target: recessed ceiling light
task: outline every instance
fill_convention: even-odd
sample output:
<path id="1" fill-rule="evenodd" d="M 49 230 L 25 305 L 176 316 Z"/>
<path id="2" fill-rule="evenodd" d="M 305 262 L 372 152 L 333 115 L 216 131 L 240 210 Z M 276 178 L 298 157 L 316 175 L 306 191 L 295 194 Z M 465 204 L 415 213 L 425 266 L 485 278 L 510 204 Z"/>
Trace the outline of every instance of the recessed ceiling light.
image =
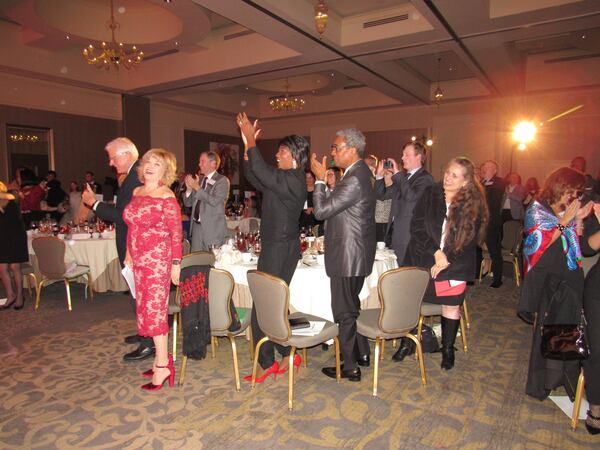
<path id="1" fill-rule="evenodd" d="M 312 92 L 314 95 L 316 92 L 316 90 L 313 89 Z"/>
<path id="2" fill-rule="evenodd" d="M 333 72 L 329 75 L 332 77 L 336 76 L 335 75 Z"/>
<path id="3" fill-rule="evenodd" d="M 453 67 L 449 67 L 449 71 L 453 71 L 455 69 Z"/>
<path id="4" fill-rule="evenodd" d="M 586 35 L 582 35 L 582 39 L 585 39 L 586 37 Z"/>
<path id="5" fill-rule="evenodd" d="M 126 12 L 126 8 L 124 6 L 120 6 L 117 11 L 121 14 L 124 14 Z"/>
<path id="6" fill-rule="evenodd" d="M 67 35 L 65 36 L 66 40 L 70 40 L 71 39 L 69 35 Z"/>
<path id="7" fill-rule="evenodd" d="M 179 45 L 178 41 L 175 41 L 175 46 L 178 46 Z"/>
<path id="8" fill-rule="evenodd" d="M 318 78 L 316 81 L 317 84 L 320 84 L 321 82 L 320 78 L 319 80 Z"/>

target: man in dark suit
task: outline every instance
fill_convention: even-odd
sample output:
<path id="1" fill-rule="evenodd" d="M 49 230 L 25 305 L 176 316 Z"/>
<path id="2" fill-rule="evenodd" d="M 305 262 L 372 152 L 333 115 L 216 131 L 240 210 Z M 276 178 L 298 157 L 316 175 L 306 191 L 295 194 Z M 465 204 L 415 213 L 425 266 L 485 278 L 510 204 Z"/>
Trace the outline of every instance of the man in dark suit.
<path id="1" fill-rule="evenodd" d="M 139 153 L 132 141 L 124 137 L 119 137 L 108 143 L 105 148 L 109 159 L 109 165 L 115 168 L 118 175 L 126 175 L 119 189 L 115 206 L 105 202 L 97 201 L 93 190 L 88 185 L 82 195 L 83 202 L 92 208 L 101 219 L 115 223 L 116 229 L 116 244 L 120 263 L 123 267 L 126 252 L 127 236 L 127 226 L 122 217 L 123 211 L 131 200 L 135 188 L 142 185 L 138 177 L 137 169 L 139 164 Z M 128 361 L 141 360 L 155 355 L 153 339 L 136 335 L 125 337 L 125 342 L 129 344 L 139 343 L 139 347 L 132 352 L 125 354 L 123 360 Z M 131 298 L 133 308 L 135 313 L 135 299 Z"/>
<path id="2" fill-rule="evenodd" d="M 426 159 L 426 148 L 419 142 L 408 142 L 403 149 L 402 161 L 405 172 L 400 170 L 395 160 L 391 158 L 380 161 L 377 168 L 375 189 L 378 200 L 392 199 L 391 210 L 388 226 L 388 233 L 391 232 L 391 246 L 396 254 L 398 266 L 402 265 L 411 235 L 410 226 L 413 211 L 425 188 L 433 184 L 433 178 L 423 166 Z M 391 184 L 387 186 L 384 177 L 386 171 L 391 173 Z M 387 169 L 383 168 L 386 160 L 392 166 Z"/>
<path id="3" fill-rule="evenodd" d="M 331 193 L 327 197 L 325 188 L 326 158 L 320 164 L 313 153 L 311 161 L 312 170 L 318 180 L 313 195 L 315 217 L 319 220 L 325 220 L 325 259 L 326 273 L 330 277 L 332 310 L 335 321 L 338 325 L 341 350 L 344 361 L 341 376 L 351 381 L 360 381 L 361 375 L 359 366 L 369 366 L 369 346 L 366 338 L 357 333 L 356 321 L 360 310 L 359 294 L 362 288 L 365 277 L 371 273 L 375 254 L 375 196 L 372 173 L 363 160 L 366 142 L 363 134 L 357 129 L 351 128 L 337 131 L 331 154 L 337 166 L 345 169 L 344 175 Z M 323 373 L 332 378 L 336 377 L 335 367 L 324 367 Z"/>
<path id="4" fill-rule="evenodd" d="M 487 203 L 489 212 L 489 220 L 485 243 L 491 258 L 492 263 L 493 281 L 489 286 L 493 288 L 498 288 L 502 285 L 503 261 L 501 250 L 502 228 L 502 201 L 505 189 L 503 180 L 497 176 L 499 166 L 494 160 L 488 160 L 481 165 L 480 172 L 482 183 L 486 192 Z"/>
<path id="5" fill-rule="evenodd" d="M 94 192 L 94 193 L 99 195 L 103 193 L 101 185 L 95 181 L 94 174 L 95 173 L 91 171 L 87 171 L 85 175 L 85 184 L 89 184 Z"/>

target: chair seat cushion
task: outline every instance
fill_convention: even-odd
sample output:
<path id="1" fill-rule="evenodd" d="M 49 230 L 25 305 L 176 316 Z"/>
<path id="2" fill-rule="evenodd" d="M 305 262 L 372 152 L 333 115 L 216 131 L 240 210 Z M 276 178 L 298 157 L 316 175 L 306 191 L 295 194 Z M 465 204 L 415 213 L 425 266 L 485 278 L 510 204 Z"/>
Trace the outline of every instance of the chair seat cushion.
<path id="1" fill-rule="evenodd" d="M 432 316 L 441 315 L 442 313 L 442 307 L 441 305 L 424 302 L 423 301 L 421 308 L 421 315 L 426 316 Z"/>
<path id="2" fill-rule="evenodd" d="M 303 348 L 312 347 L 334 338 L 338 335 L 338 329 L 337 324 L 320 317 L 300 312 L 297 312 L 289 315 L 289 318 L 296 318 L 303 317 L 310 321 L 324 321 L 325 325 L 322 331 L 318 335 L 312 336 L 301 336 L 292 334 L 291 338 L 281 345 L 294 346 L 298 348 Z"/>
<path id="3" fill-rule="evenodd" d="M 64 278 L 68 278 L 69 279 L 78 277 L 85 274 L 89 273 L 90 270 L 88 266 L 81 266 L 77 265 L 68 271 L 64 274 Z"/>
<path id="4" fill-rule="evenodd" d="M 371 339 L 379 338 L 390 339 L 401 337 L 410 331 L 413 327 L 401 330 L 395 330 L 394 333 L 387 333 L 379 328 L 379 319 L 381 311 L 380 307 L 375 309 L 366 309 L 361 311 L 357 321 L 357 330 L 359 334 Z"/>

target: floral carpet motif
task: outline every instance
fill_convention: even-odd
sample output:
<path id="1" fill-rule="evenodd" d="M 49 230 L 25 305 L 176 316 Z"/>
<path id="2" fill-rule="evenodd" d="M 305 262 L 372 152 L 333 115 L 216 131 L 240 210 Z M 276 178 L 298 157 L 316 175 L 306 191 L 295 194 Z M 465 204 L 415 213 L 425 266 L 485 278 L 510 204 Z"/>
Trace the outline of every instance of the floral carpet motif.
<path id="1" fill-rule="evenodd" d="M 294 411 L 287 410 L 287 375 L 258 385 L 253 391 L 245 381 L 240 392 L 235 391 L 230 345 L 222 338 L 215 358 L 188 362 L 185 385 L 148 394 L 139 388 L 146 380 L 140 375 L 152 362 L 124 363 L 121 356 L 134 348 L 123 344 L 123 337 L 136 331 L 128 297 L 114 294 L 96 295 L 93 300 L 84 300 L 82 287 L 73 287 L 73 312 L 67 312 L 62 285 L 54 285 L 44 289 L 40 310 L 34 311 L 31 299 L 23 311 L 0 311 L 2 363 L 0 367 L 0 449 L 139 449 L 208 449 L 319 448 L 361 448 L 428 449 L 437 448 L 558 449 L 599 448 L 600 438 L 588 435 L 581 421 L 576 433 L 569 430 L 569 419 L 549 400 L 541 402 L 524 395 L 530 340 L 530 328 L 515 317 L 515 307 L 518 291 L 509 280 L 498 291 L 481 284 L 468 289 L 470 324 L 468 353 L 462 352 L 460 336 L 457 340 L 456 367 L 447 373 L 440 370 L 440 354 L 426 354 L 427 386 L 421 386 L 418 365 L 413 356 L 398 364 L 390 360 L 394 350 L 388 341 L 380 368 L 379 397 L 371 397 L 373 368 L 362 368 L 362 383 L 336 382 L 322 375 L 320 368 L 334 362 L 333 350 L 323 351 L 320 346 L 309 350 L 308 369 L 302 365 L 295 387 Z M 241 375 L 249 374 L 251 366 L 246 340 L 237 339 Z M 179 373 L 180 354 L 175 365 Z"/>

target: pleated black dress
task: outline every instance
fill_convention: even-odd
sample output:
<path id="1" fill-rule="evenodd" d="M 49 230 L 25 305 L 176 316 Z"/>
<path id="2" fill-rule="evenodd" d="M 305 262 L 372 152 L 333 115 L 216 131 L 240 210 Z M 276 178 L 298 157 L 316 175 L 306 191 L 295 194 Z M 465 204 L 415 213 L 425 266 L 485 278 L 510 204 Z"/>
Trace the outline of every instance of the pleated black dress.
<path id="1" fill-rule="evenodd" d="M 27 237 L 25 228 L 18 205 L 15 201 L 9 201 L 4 209 L 4 213 L 0 212 L 0 263 L 21 263 L 29 261 L 27 242 Z"/>

